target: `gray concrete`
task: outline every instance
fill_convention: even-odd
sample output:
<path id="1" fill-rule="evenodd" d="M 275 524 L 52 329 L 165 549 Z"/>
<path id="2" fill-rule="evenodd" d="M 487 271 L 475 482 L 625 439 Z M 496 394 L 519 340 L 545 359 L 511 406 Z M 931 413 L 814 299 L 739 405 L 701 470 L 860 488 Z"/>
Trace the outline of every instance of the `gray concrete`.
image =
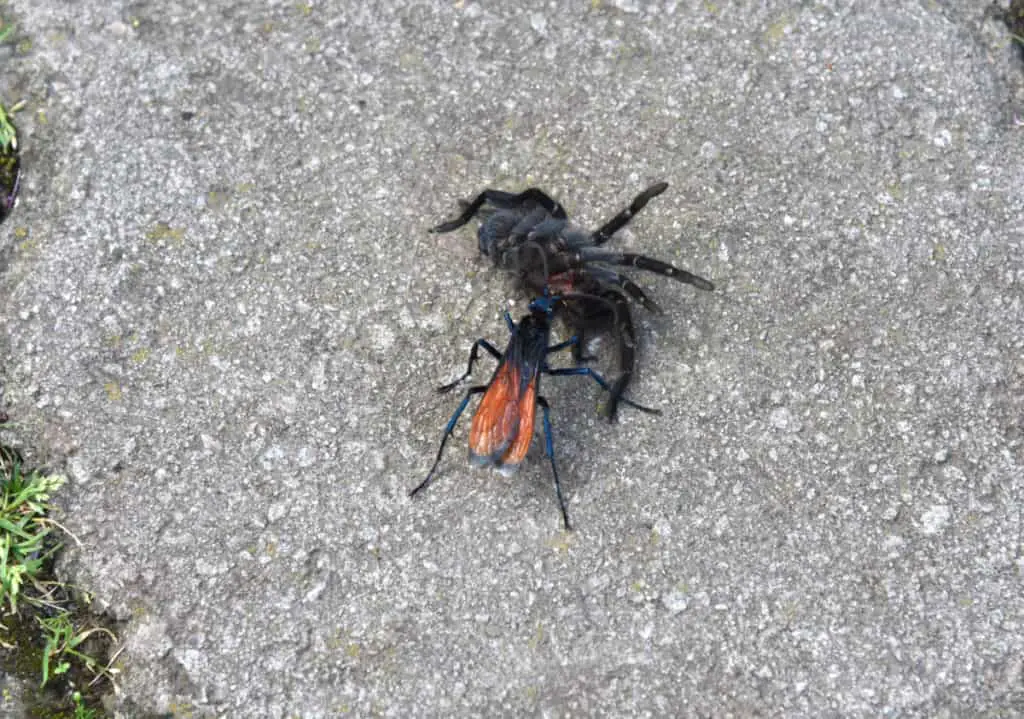
<path id="1" fill-rule="evenodd" d="M 209 2 L 101 3 L 14 0 L 6 8 L 32 43 L 27 53 L 4 56 L 3 93 L 30 100 L 21 120 L 27 173 L 21 204 L 0 230 L 2 348 L 10 410 L 37 455 L 66 463 L 66 523 L 84 542 L 61 567 L 67 578 L 96 592 L 98 606 L 129 622 L 121 698 L 126 715 L 165 710 L 192 717 L 603 715 L 957 716 L 1024 713 L 1021 501 L 1024 490 L 1024 71 L 1001 26 L 969 2 L 743 3 L 668 2 L 388 3 L 388 10 L 337 0 L 312 4 Z M 432 491 L 412 502 L 405 493 L 425 475 L 456 397 L 436 397 L 431 387 L 458 374 L 474 337 L 505 341 L 501 310 L 524 299 L 477 257 L 472 231 L 432 237 L 424 229 L 452 215 L 456 200 L 485 187 L 544 186 L 591 226 L 657 179 L 671 184 L 617 241 L 716 280 L 716 294 L 636 274 L 670 312 L 661 318 L 637 311 L 644 354 L 633 396 L 664 409 L 660 419 L 628 412 L 612 427 L 596 416 L 597 393 L 580 379 L 547 382 L 575 533 L 564 536 L 540 445 L 514 480 L 469 469 L 461 429 Z"/>

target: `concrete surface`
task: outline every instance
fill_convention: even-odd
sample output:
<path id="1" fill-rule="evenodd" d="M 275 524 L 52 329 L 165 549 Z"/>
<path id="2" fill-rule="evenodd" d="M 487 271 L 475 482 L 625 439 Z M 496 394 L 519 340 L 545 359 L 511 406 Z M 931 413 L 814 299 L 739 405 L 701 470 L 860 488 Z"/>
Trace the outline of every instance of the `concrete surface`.
<path id="1" fill-rule="evenodd" d="M 1024 71 L 1001 26 L 976 2 L 388 2 L 68 2 L 12 0 L 2 7 L 31 44 L 3 54 L 2 95 L 30 102 L 20 117 L 26 173 L 20 207 L 0 229 L 2 354 L 9 412 L 23 425 L 18 441 L 67 469 L 66 523 L 84 543 L 63 562 L 63 576 L 96 592 L 98 607 L 128 621 L 120 704 L 124 716 L 329 717 L 347 715 L 1011 716 L 1024 714 L 1022 498 L 1024 487 Z M 632 395 L 665 410 L 660 419 L 628 412 L 612 427 L 596 416 L 597 392 L 573 379 L 548 383 L 560 463 L 577 532 L 564 536 L 540 445 L 512 480 L 467 467 L 463 426 L 431 491 L 411 502 L 405 493 L 425 475 L 456 399 L 431 391 L 460 372 L 473 338 L 505 339 L 501 310 L 524 300 L 476 255 L 473 231 L 430 237 L 424 229 L 453 215 L 457 200 L 485 187 L 543 186 L 592 227 L 654 180 L 671 184 L 615 243 L 673 261 L 718 283 L 714 295 L 637 273 L 670 313 L 654 318 L 638 310 L 643 357 Z"/>

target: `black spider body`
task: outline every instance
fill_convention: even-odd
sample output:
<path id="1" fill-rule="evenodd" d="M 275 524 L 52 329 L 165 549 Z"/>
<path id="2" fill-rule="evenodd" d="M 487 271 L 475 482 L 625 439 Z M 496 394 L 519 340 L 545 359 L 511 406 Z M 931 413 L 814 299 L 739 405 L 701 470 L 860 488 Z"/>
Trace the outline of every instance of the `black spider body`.
<path id="1" fill-rule="evenodd" d="M 691 284 L 703 290 L 714 290 L 711 282 L 664 262 L 639 254 L 615 252 L 601 247 L 654 197 L 665 191 L 667 182 L 653 185 L 636 197 L 631 204 L 594 232 L 573 225 L 561 204 L 536 187 L 517 194 L 488 189 L 464 205 L 462 214 L 456 219 L 432 228 L 431 232 L 441 233 L 456 230 L 478 214 L 484 217 L 478 231 L 479 250 L 499 268 L 511 272 L 526 290 L 535 296 L 547 291 L 567 296 L 560 305 L 559 314 L 581 341 L 572 350 L 577 361 L 584 360 L 581 349 L 586 333 L 612 331 L 618 339 L 620 375 L 613 386 L 605 414 L 614 419 L 618 403 L 634 372 L 636 337 L 627 297 L 641 303 L 650 311 L 661 314 L 661 308 L 634 282 L 615 267 L 632 266 Z"/>

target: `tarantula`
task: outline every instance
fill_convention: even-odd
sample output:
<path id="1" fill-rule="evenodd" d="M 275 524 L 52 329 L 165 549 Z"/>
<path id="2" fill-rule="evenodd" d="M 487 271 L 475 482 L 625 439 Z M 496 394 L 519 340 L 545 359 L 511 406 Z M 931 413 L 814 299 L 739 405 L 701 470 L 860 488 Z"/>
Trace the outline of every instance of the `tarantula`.
<path id="1" fill-rule="evenodd" d="M 668 183 L 658 182 L 639 194 L 628 206 L 595 231 L 589 232 L 572 224 L 562 206 L 539 188 L 530 188 L 518 194 L 485 188 L 472 202 L 463 203 L 463 212 L 459 217 L 430 229 L 434 233 L 446 233 L 465 225 L 478 213 L 484 217 L 478 232 L 479 249 L 499 268 L 511 272 L 525 289 L 537 296 L 547 291 L 565 296 L 558 312 L 580 341 L 573 348 L 574 359 L 578 362 L 593 359 L 582 354 L 587 332 L 610 330 L 618 337 L 620 376 L 613 384 L 605 411 L 608 419 L 614 419 L 618 404 L 632 377 L 636 362 L 636 336 L 627 297 L 631 297 L 653 313 L 663 313 L 662 309 L 633 281 L 613 267 L 631 266 L 669 277 L 707 291 L 715 289 L 710 281 L 656 259 L 638 254 L 617 252 L 600 248 L 653 198 L 665 191 Z"/>

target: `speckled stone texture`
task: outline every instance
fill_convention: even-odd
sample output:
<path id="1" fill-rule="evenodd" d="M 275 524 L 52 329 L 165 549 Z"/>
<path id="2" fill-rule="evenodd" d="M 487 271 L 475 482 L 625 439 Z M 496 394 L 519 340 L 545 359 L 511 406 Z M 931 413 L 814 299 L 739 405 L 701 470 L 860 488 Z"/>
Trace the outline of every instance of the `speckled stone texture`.
<path id="1" fill-rule="evenodd" d="M 163 712 L 192 717 L 477 716 L 1008 716 L 1024 713 L 1022 512 L 1024 481 L 1024 69 L 1001 21 L 974 2 L 410 2 L 67 2 L 11 0 L 4 7 L 31 45 L 0 49 L 0 94 L 29 101 L 20 118 L 25 174 L 20 205 L 0 230 L 0 364 L 19 443 L 69 473 L 64 522 L 81 540 L 61 563 L 62 576 L 95 592 L 98 606 L 127 622 L 119 704 L 124 717 Z M 631 395 L 664 411 L 658 418 L 624 410 L 616 426 L 600 421 L 597 390 L 578 377 L 548 380 L 560 469 L 577 532 L 564 536 L 540 442 L 514 479 L 466 466 L 464 421 L 430 491 L 412 502 L 405 494 L 424 477 L 457 398 L 432 391 L 461 372 L 474 338 L 505 344 L 504 309 L 521 314 L 526 300 L 477 253 L 474 233 L 426 234 L 480 188 L 544 187 L 581 223 L 594 227 L 657 179 L 670 184 L 612 244 L 665 259 L 715 281 L 714 294 L 633 272 L 668 314 L 636 313 L 642 355 Z M 597 347 L 606 370 L 612 343 Z"/>

